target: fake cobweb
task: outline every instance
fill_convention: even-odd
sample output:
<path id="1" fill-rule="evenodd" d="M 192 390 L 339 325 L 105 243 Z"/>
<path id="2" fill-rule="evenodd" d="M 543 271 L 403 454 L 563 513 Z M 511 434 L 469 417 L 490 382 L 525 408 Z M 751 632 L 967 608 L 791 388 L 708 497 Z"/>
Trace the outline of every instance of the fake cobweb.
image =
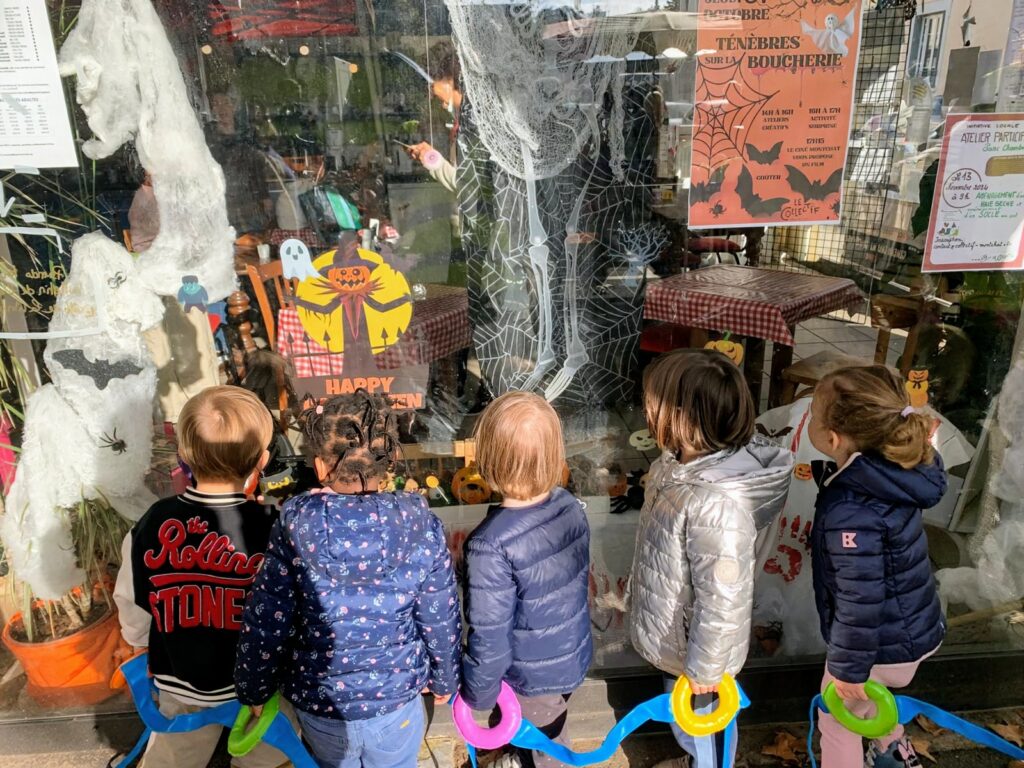
<path id="1" fill-rule="evenodd" d="M 742 157 L 743 137 L 773 95 L 760 92 L 743 77 L 743 59 L 724 65 L 710 65 L 700 56 L 697 67 L 693 138 L 693 156 L 695 165 L 710 171 L 731 160 Z"/>
<path id="2" fill-rule="evenodd" d="M 470 308 L 474 329 L 474 345 L 484 378 L 495 395 L 532 386 L 542 394 L 552 393 L 561 405 L 573 409 L 631 399 L 638 365 L 638 345 L 647 265 L 656 257 L 668 239 L 662 227 L 651 223 L 647 206 L 656 136 L 653 120 L 648 110 L 654 80 L 646 76 L 629 76 L 620 91 L 622 122 L 617 123 L 611 106 L 601 120 L 603 140 L 598 157 L 585 150 L 563 173 L 539 183 L 536 196 L 542 224 L 559 235 L 551 238 L 550 291 L 547 297 L 540 296 L 531 275 L 527 185 L 495 164 L 476 132 L 473 107 L 463 110 L 457 185 L 464 224 L 463 241 L 469 267 Z M 537 362 L 543 344 L 538 303 L 549 300 L 554 322 L 552 345 L 561 364 L 549 371 L 535 385 Z M 574 332 L 588 356 L 561 393 L 550 389 L 564 369 Z M 565 225 L 578 209 L 579 242 L 574 258 L 566 247 Z M 621 130 L 628 153 L 616 161 L 608 132 Z"/>

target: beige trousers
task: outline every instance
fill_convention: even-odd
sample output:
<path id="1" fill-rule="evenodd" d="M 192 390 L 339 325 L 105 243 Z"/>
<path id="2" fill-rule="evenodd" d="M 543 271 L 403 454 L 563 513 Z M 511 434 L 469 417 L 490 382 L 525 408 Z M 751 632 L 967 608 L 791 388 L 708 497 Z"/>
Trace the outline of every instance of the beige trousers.
<path id="1" fill-rule="evenodd" d="M 174 734 L 152 733 L 139 768 L 205 768 L 215 752 L 223 727 L 211 725 L 195 731 Z M 282 753 L 266 744 L 260 743 L 246 756 L 232 759 L 232 768 L 277 768 L 290 764 Z M 200 711 L 201 707 L 185 703 L 162 691 L 159 694 L 159 711 L 169 717 Z M 281 710 L 298 730 L 296 720 L 290 704 L 281 700 Z"/>

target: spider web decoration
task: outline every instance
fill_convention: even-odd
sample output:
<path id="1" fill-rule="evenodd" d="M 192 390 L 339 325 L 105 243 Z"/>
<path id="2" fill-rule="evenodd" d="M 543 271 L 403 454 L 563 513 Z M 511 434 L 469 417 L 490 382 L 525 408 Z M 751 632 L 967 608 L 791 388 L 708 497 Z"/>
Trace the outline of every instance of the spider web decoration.
<path id="1" fill-rule="evenodd" d="M 621 78 L 622 92 L 605 103 L 601 118 L 602 143 L 598 154 L 585 150 L 570 167 L 552 178 L 537 182 L 537 199 L 544 226 L 551 233 L 550 292 L 556 328 L 554 343 L 559 360 L 564 360 L 571 327 L 571 296 L 575 293 L 575 331 L 588 357 L 556 400 L 560 408 L 600 417 L 594 405 L 631 400 L 637 378 L 639 333 L 641 328 L 646 266 L 660 252 L 665 236 L 650 220 L 647 191 L 653 179 L 656 133 L 650 110 L 653 77 L 641 74 Z M 479 136 L 473 104 L 466 100 L 461 117 L 460 156 L 457 172 L 460 210 L 464 223 L 462 237 L 468 265 L 468 284 L 475 350 L 485 382 L 495 396 L 521 388 L 531 377 L 541 341 L 538 335 L 538 293 L 530 275 L 526 183 L 497 164 Z M 566 223 L 579 206 L 578 232 L 582 234 L 571 275 L 564 241 Z M 543 393 L 560 374 L 554 368 L 537 387 Z M 625 156 L 618 158 L 614 146 L 626 147 Z"/>
<path id="2" fill-rule="evenodd" d="M 693 140 L 693 165 L 710 171 L 734 159 L 742 157 L 742 139 L 765 106 L 776 94 L 762 93 L 743 79 L 742 67 L 743 57 L 733 63 L 715 66 L 698 58 Z"/>

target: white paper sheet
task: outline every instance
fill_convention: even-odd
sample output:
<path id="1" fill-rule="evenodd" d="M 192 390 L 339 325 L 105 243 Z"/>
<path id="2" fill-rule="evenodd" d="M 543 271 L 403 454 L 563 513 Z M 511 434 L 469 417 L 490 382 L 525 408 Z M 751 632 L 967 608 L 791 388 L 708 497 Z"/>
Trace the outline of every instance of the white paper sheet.
<path id="1" fill-rule="evenodd" d="M 12 169 L 19 165 L 46 168 L 77 167 L 78 163 L 45 4 L 42 0 L 0 0 L 0 169 Z"/>

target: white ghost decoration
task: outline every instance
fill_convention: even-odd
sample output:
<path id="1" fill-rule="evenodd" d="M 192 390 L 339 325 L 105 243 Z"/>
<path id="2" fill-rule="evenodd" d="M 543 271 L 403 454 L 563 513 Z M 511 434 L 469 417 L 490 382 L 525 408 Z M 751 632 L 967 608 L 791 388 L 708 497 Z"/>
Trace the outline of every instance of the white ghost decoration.
<path id="1" fill-rule="evenodd" d="M 813 27 L 805 21 L 801 21 L 801 27 L 804 34 L 809 36 L 822 53 L 833 54 L 839 54 L 845 56 L 850 53 L 846 42 L 854 35 L 856 20 L 852 10 L 842 22 L 836 14 L 828 14 L 825 19 L 825 28 L 820 30 Z"/>
<path id="2" fill-rule="evenodd" d="M 280 256 L 282 264 L 282 274 L 285 279 L 297 279 L 301 281 L 307 278 L 317 278 L 319 274 L 313 266 L 309 249 L 303 242 L 297 239 L 288 239 L 281 244 L 280 251 Z"/>

